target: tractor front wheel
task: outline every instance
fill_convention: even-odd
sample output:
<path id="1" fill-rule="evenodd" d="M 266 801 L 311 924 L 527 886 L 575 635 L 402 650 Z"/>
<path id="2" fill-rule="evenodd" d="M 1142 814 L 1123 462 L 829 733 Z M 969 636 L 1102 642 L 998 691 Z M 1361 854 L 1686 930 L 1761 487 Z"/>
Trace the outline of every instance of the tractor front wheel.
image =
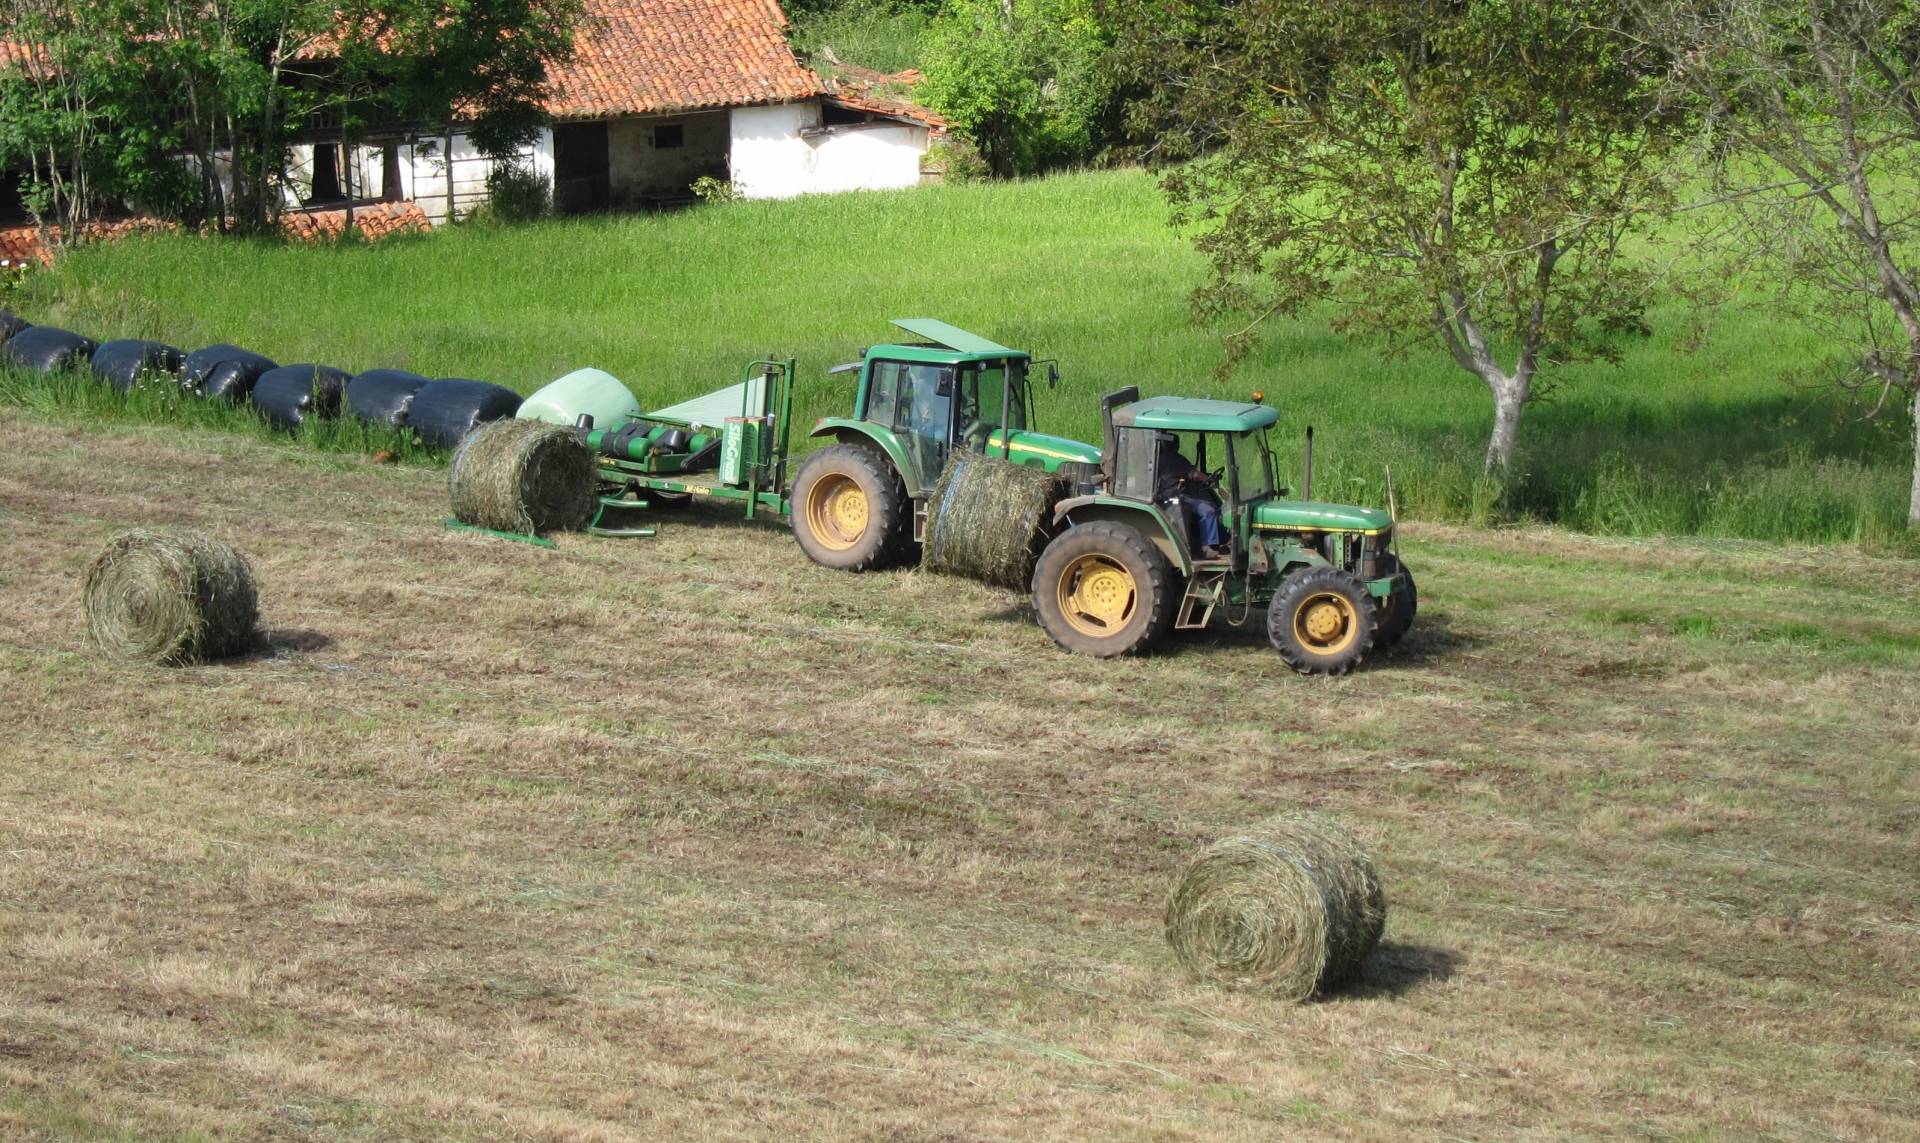
<path id="1" fill-rule="evenodd" d="M 897 549 L 911 518 L 910 504 L 903 485 L 887 460 L 870 448 L 838 443 L 809 456 L 798 472 L 791 499 L 791 526 L 798 545 L 816 564 L 841 570 L 866 571 L 883 565 Z"/>
<path id="2" fill-rule="evenodd" d="M 1345 570 L 1325 566 L 1299 569 L 1286 578 L 1271 605 L 1268 619 L 1269 639 L 1284 661 L 1301 674 L 1344 675 L 1358 665 L 1373 642 L 1376 628 L 1375 606 L 1365 584 Z"/>
<path id="3" fill-rule="evenodd" d="M 1412 626 L 1418 606 L 1418 593 L 1412 573 L 1401 565 L 1405 578 L 1404 586 L 1383 599 L 1377 605 L 1375 645 L 1385 649 L 1399 644 Z"/>
<path id="4" fill-rule="evenodd" d="M 1032 598 L 1039 621 L 1055 642 L 1068 651 L 1107 659 L 1143 651 L 1164 633 L 1172 621 L 1176 593 L 1173 572 L 1163 554 L 1139 530 L 1120 523 L 1101 521 L 1074 527 L 1052 540 L 1037 562 L 1032 581 Z"/>

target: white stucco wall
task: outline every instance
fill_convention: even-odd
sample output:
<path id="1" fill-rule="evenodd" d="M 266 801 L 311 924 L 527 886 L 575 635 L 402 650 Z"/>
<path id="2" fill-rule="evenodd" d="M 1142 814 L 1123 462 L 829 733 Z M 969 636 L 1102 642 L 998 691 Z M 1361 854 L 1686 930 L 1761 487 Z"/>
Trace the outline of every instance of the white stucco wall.
<path id="1" fill-rule="evenodd" d="M 820 132 L 821 114 L 819 102 L 733 109 L 731 113 L 731 176 L 736 194 L 746 198 L 788 198 L 799 194 L 910 187 L 920 182 L 920 161 L 929 144 L 929 131 L 925 127 L 892 121 L 845 125 Z"/>
<path id="2" fill-rule="evenodd" d="M 928 147 L 928 129 L 914 125 L 889 121 L 835 128 L 832 134 L 811 140 L 814 151 L 813 191 L 825 192 L 913 187 L 920 182 L 920 161 Z"/>
<path id="3" fill-rule="evenodd" d="M 813 149 L 800 134 L 801 129 L 819 125 L 821 111 L 817 102 L 735 108 L 730 113 L 730 162 L 731 180 L 736 194 L 745 198 L 790 198 L 812 190 Z"/>

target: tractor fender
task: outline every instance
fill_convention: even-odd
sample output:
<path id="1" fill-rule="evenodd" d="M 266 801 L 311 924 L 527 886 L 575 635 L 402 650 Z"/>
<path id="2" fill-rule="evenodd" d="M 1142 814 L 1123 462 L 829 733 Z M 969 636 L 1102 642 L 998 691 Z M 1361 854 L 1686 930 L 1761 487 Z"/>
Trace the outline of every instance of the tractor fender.
<path id="1" fill-rule="evenodd" d="M 1054 526 L 1068 525 L 1075 526 L 1100 521 L 1109 521 L 1132 527 L 1144 534 L 1183 576 L 1191 574 L 1192 565 L 1184 544 L 1178 541 L 1171 525 L 1158 506 L 1097 494 L 1066 499 L 1057 504 L 1054 511 Z"/>
<path id="2" fill-rule="evenodd" d="M 813 438 L 831 438 L 842 444 L 866 444 L 878 449 L 887 457 L 896 475 L 905 485 L 909 468 L 904 450 L 893 431 L 871 423 L 842 418 L 822 418 L 808 434 Z M 908 489 L 910 495 L 919 496 L 925 492 Z"/>

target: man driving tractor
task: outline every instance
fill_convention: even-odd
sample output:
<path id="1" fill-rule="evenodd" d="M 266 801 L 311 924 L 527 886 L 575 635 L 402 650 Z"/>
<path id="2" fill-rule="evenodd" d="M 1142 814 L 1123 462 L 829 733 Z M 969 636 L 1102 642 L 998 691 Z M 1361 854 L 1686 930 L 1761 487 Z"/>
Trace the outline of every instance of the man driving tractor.
<path id="1" fill-rule="evenodd" d="M 1157 448 L 1155 499 L 1163 504 L 1177 500 L 1192 516 L 1196 524 L 1202 559 L 1225 559 L 1228 555 L 1224 548 L 1225 534 L 1221 523 L 1219 501 L 1212 488 L 1218 483 L 1218 477 L 1200 470 L 1178 450 L 1178 438 L 1174 433 L 1165 431 L 1154 434 Z"/>

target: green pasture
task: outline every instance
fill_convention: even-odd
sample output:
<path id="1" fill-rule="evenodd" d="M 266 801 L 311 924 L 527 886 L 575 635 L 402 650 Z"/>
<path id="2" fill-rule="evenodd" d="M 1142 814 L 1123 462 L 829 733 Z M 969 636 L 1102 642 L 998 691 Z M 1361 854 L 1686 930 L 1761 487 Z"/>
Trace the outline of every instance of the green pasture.
<path id="1" fill-rule="evenodd" d="M 1520 516 L 1608 534 L 1681 533 L 1884 545 L 1902 532 L 1911 453 L 1905 416 L 1864 422 L 1838 400 L 1786 380 L 1829 355 L 1829 346 L 1759 305 L 1725 308 L 1701 328 L 1685 303 L 1662 299 L 1652 310 L 1653 335 L 1625 345 L 1623 363 L 1564 367 L 1522 427 L 1524 458 L 1504 499 L 1478 475 L 1491 410 L 1484 387 L 1425 342 L 1397 359 L 1331 332 L 1324 316 L 1270 324 L 1262 344 L 1228 380 L 1217 378 L 1221 331 L 1193 324 L 1187 295 L 1205 273 L 1200 259 L 1170 227 L 1153 179 L 1139 172 L 1100 172 L 1022 182 L 726 204 L 666 215 L 562 220 L 513 229 L 469 224 L 414 238 L 313 247 L 181 237 L 134 240 L 80 251 L 28 284 L 15 303 L 30 318 L 69 326 L 95 337 L 152 336 L 186 347 L 231 340 L 285 362 L 317 361 L 355 370 L 384 366 L 497 381 L 526 392 L 585 364 L 618 374 L 651 406 L 728 384 L 750 358 L 771 354 L 800 358 L 799 414 L 807 420 L 847 408 L 853 380 L 824 370 L 891 336 L 888 317 L 933 315 L 1058 360 L 1062 382 L 1038 403 L 1041 428 L 1094 438 L 1098 394 L 1133 383 L 1149 394 L 1242 395 L 1258 387 L 1280 410 L 1283 466 L 1297 467 L 1299 434 L 1316 427 L 1316 495 L 1378 502 L 1391 463 L 1404 512 L 1427 519 L 1486 521 Z"/>

